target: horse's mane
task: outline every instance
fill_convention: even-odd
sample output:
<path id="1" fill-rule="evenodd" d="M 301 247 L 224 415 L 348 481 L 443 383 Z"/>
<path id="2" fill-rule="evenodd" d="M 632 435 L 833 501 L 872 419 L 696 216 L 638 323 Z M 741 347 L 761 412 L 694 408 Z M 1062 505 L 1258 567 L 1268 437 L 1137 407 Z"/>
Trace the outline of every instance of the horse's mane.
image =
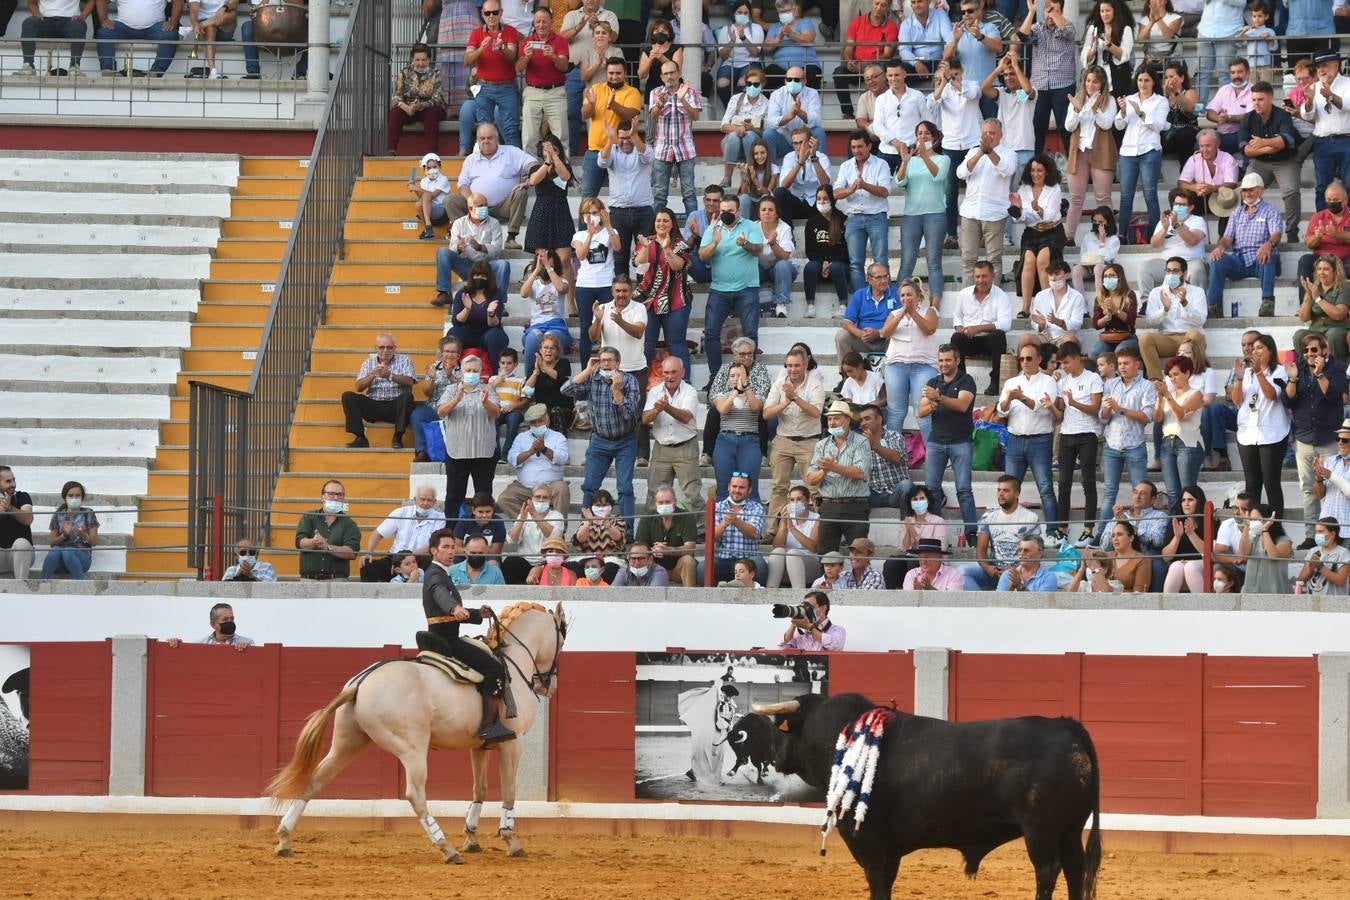
<path id="1" fill-rule="evenodd" d="M 504 630 L 523 614 L 532 611 L 537 611 L 550 615 L 549 611 L 542 604 L 526 601 L 521 601 L 507 607 L 499 613 L 483 639 L 494 652 L 499 649 L 504 638 Z"/>

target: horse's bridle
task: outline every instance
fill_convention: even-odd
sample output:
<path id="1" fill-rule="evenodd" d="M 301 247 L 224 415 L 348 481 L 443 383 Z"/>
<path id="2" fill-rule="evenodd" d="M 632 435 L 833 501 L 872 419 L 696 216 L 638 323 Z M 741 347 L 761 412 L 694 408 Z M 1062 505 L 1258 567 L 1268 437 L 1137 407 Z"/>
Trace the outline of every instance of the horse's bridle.
<path id="1" fill-rule="evenodd" d="M 527 677 L 523 669 L 502 650 L 501 657 L 515 669 L 521 678 L 529 683 L 532 691 L 538 696 L 547 697 L 552 683 L 557 674 L 561 645 L 566 638 L 567 628 L 565 619 L 561 622 L 550 613 L 555 629 L 555 653 L 550 667 L 542 673 L 536 666 L 532 677 Z M 527 645 L 510 630 L 509 626 L 494 615 L 496 625 L 521 646 L 528 649 Z M 533 666 L 533 657 L 530 658 Z"/>

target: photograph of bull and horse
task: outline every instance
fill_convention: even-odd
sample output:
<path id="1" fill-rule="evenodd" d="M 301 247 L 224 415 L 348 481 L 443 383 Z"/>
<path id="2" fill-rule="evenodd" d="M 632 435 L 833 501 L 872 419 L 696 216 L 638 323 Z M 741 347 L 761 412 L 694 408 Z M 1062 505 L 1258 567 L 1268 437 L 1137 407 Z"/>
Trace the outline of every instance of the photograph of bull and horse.
<path id="1" fill-rule="evenodd" d="M 768 717 L 751 712 L 754 704 L 776 704 L 806 694 L 828 695 L 828 657 L 823 655 L 768 653 L 671 653 L 637 653 L 636 668 L 637 718 L 635 732 L 635 797 L 641 799 L 763 802 L 824 800 L 823 791 L 808 786 L 797 776 L 780 776 L 773 763 L 782 738 Z"/>

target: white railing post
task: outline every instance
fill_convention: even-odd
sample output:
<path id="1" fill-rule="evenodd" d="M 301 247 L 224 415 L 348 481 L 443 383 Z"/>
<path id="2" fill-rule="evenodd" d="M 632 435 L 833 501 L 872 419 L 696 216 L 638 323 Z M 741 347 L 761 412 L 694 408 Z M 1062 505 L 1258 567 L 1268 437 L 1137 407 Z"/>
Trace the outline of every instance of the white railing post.
<path id="1" fill-rule="evenodd" d="M 308 45 L 307 90 L 309 99 L 322 99 L 329 91 L 330 52 L 329 48 L 330 36 L 329 0 L 311 0 L 308 6 Z"/>

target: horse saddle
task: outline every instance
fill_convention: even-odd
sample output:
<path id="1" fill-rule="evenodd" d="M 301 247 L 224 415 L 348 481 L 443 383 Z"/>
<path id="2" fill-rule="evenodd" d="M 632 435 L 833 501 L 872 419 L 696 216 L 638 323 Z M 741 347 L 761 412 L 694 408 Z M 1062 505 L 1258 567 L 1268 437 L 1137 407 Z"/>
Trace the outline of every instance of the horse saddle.
<path id="1" fill-rule="evenodd" d="M 452 679 L 475 684 L 481 683 L 484 679 L 484 675 L 457 659 L 429 649 L 422 649 L 414 659 L 418 663 L 427 665 L 440 671 Z M 461 638 L 474 644 L 487 652 L 491 652 L 487 646 L 480 640 L 476 638 Z"/>

